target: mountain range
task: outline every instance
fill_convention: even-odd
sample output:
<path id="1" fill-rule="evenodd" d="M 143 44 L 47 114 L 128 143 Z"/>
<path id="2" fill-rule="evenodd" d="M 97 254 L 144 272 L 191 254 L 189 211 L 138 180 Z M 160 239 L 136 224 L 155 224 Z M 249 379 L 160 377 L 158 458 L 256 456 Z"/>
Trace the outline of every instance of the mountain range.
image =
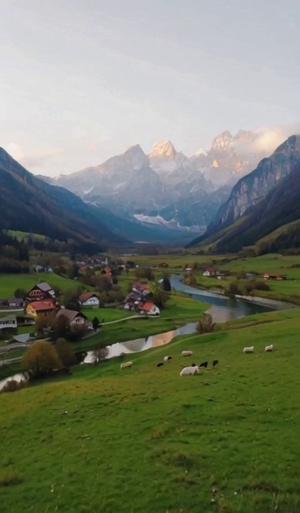
<path id="1" fill-rule="evenodd" d="M 33 176 L 4 150 L 0 148 L 0 228 L 42 234 L 56 240 L 67 241 L 76 250 L 93 251 L 129 245 L 135 242 L 173 243 L 181 246 L 187 244 L 211 251 L 222 252 L 238 251 L 244 247 L 253 245 L 261 251 L 288 245 L 295 248 L 298 243 L 297 230 L 300 226 L 298 207 L 300 192 L 297 182 L 300 171 L 300 136 L 293 136 L 279 146 L 271 156 L 260 161 L 253 172 L 247 173 L 261 153 L 253 151 L 256 135 L 250 132 L 239 131 L 234 137 L 228 131 L 215 138 L 211 148 L 207 153 L 200 151 L 190 159 L 175 149 L 171 142 L 166 141 L 155 144 L 150 154 L 146 155 L 138 145 L 130 147 L 124 154 L 112 158 L 99 166 L 55 179 Z M 288 237 L 284 233 L 282 224 L 287 224 Z"/>
<path id="2" fill-rule="evenodd" d="M 161 228 L 158 238 L 164 238 L 171 229 L 175 239 L 176 231 L 181 232 L 181 237 L 192 237 L 192 233 L 204 233 L 208 225 L 229 195 L 233 185 L 243 176 L 255 168 L 264 153 L 255 149 L 255 141 L 258 135 L 253 132 L 240 130 L 235 136 L 226 131 L 215 138 L 208 152 L 200 151 L 190 158 L 177 151 L 169 140 L 155 143 L 149 155 L 145 154 L 139 145 L 132 146 L 123 154 L 113 157 L 100 165 L 87 168 L 69 175 L 62 175 L 54 179 L 49 183 L 64 187 L 81 197 L 85 202 L 106 208 L 114 214 L 126 220 L 137 221 L 145 227 L 150 227 L 156 231 Z"/>
<path id="3" fill-rule="evenodd" d="M 300 137 L 295 135 L 288 138 L 284 143 L 280 145 L 270 157 L 262 160 L 254 171 L 239 180 L 233 188 L 228 200 L 222 205 L 204 235 L 191 242 L 190 247 L 197 246 L 221 253 L 238 251 L 245 247 L 254 246 L 257 253 L 300 247 Z"/>

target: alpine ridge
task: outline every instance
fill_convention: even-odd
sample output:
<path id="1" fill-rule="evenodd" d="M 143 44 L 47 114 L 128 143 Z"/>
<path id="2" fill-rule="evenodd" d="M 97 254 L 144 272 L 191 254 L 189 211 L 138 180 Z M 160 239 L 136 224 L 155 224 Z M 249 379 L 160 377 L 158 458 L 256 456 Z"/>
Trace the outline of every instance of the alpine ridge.
<path id="1" fill-rule="evenodd" d="M 189 246 L 209 247 L 211 251 L 220 252 L 235 252 L 247 247 L 253 247 L 256 254 L 272 251 L 279 251 L 289 248 L 300 247 L 300 239 L 299 235 L 300 219 L 300 135 L 295 135 L 290 137 L 274 151 L 271 157 L 262 160 L 254 171 L 242 179 L 234 186 L 229 198 L 220 208 L 215 218 L 209 226 L 206 233 L 192 242 Z"/>
<path id="2" fill-rule="evenodd" d="M 109 210 L 114 214 L 128 220 L 133 220 L 156 229 L 159 225 L 165 230 L 203 233 L 216 214 L 220 206 L 228 197 L 232 187 L 240 178 L 255 168 L 262 154 L 254 150 L 254 142 L 258 136 L 253 132 L 241 130 L 234 135 L 226 130 L 213 140 L 211 147 L 207 152 L 199 151 L 193 157 L 188 157 L 176 149 L 171 141 L 167 140 L 156 142 L 148 156 L 139 145 L 134 145 L 122 154 L 113 157 L 103 163 L 66 176 L 61 176 L 52 182 L 67 188 L 85 201 Z"/>

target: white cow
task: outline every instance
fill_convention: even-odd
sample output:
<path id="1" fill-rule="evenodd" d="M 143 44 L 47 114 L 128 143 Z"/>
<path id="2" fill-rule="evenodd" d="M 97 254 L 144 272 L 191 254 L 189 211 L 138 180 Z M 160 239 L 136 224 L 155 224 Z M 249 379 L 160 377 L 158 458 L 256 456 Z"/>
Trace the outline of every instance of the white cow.
<path id="1" fill-rule="evenodd" d="M 124 362 L 120 364 L 120 369 L 124 369 L 127 368 L 132 367 L 133 363 L 132 361 L 126 361 L 128 362 Z"/>
<path id="2" fill-rule="evenodd" d="M 274 347 L 272 343 L 271 345 L 265 347 L 265 352 L 270 352 L 274 351 Z"/>
<path id="3" fill-rule="evenodd" d="M 193 351 L 182 351 L 181 354 L 181 356 L 191 356 L 193 355 Z"/>
<path id="4" fill-rule="evenodd" d="M 164 358 L 164 362 L 167 362 L 171 360 L 172 358 L 172 356 L 165 356 Z"/>
<path id="5" fill-rule="evenodd" d="M 243 352 L 243 353 L 247 354 L 248 353 L 254 353 L 254 346 L 250 346 L 248 347 L 244 347 Z"/>
<path id="6" fill-rule="evenodd" d="M 181 376 L 194 375 L 199 373 L 199 369 L 198 366 L 187 366 L 189 367 L 185 367 L 181 370 L 180 375 Z"/>

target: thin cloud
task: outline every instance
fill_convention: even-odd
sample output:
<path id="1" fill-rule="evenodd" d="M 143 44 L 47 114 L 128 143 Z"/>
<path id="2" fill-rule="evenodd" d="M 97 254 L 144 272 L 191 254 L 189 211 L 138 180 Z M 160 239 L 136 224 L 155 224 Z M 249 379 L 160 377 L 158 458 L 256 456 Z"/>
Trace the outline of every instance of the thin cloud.
<path id="1" fill-rule="evenodd" d="M 260 127 L 253 132 L 249 132 L 249 136 L 244 140 L 233 143 L 235 150 L 242 155 L 252 153 L 258 154 L 262 156 L 267 156 L 273 153 L 277 147 L 285 141 L 289 136 L 300 133 L 300 124 L 296 124 L 294 125 L 286 125 L 271 127 Z"/>
<path id="2" fill-rule="evenodd" d="M 15 159 L 25 167 L 36 168 L 42 168 L 50 160 L 54 157 L 63 153 L 65 153 L 63 149 L 58 147 L 48 148 L 44 150 L 38 151 L 32 154 L 27 153 L 25 149 L 20 145 L 16 143 L 9 143 L 5 148 L 8 153 Z"/>

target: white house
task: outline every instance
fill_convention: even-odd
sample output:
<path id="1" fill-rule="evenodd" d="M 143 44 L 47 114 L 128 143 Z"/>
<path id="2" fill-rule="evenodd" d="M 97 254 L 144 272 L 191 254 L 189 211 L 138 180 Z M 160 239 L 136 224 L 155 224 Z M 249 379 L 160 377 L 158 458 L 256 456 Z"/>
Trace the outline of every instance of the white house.
<path id="1" fill-rule="evenodd" d="M 100 303 L 99 299 L 95 293 L 91 292 L 84 292 L 84 293 L 80 295 L 78 301 L 81 306 L 86 307 L 99 308 Z"/>
<path id="2" fill-rule="evenodd" d="M 215 276 L 216 273 L 215 272 L 213 269 L 208 269 L 210 268 L 206 269 L 203 273 L 203 277 L 204 276 L 208 277 Z"/>
<path id="3" fill-rule="evenodd" d="M 17 320 L 15 316 L 7 316 L 9 317 L 4 317 L 0 318 L 0 331 L 4 329 L 16 329 L 17 327 Z"/>

